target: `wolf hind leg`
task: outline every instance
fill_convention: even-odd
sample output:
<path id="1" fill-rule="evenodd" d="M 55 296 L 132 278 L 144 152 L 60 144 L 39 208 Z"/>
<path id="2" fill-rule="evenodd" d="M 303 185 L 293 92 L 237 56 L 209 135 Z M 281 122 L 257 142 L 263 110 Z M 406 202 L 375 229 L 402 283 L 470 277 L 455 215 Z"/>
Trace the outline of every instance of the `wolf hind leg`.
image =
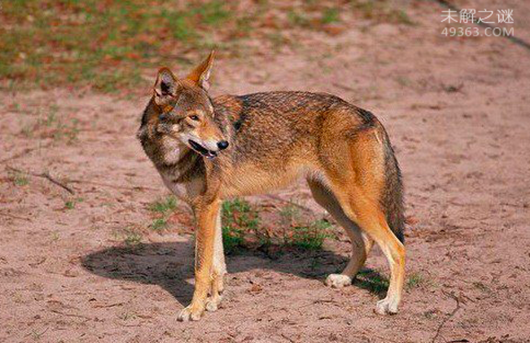
<path id="1" fill-rule="evenodd" d="M 349 218 L 357 223 L 363 232 L 367 233 L 379 246 L 387 259 L 391 271 L 390 284 L 385 299 L 381 300 L 377 303 L 375 311 L 379 314 L 394 314 L 398 312 L 398 306 L 401 300 L 404 281 L 405 267 L 405 249 L 402 243 L 391 230 L 387 222 L 384 214 L 377 203 L 368 196 L 366 192 L 363 192 L 362 188 L 355 185 L 349 187 L 345 184 L 335 184 L 333 187 L 338 200 L 345 213 Z"/>
<path id="2" fill-rule="evenodd" d="M 349 218 L 345 214 L 336 198 L 330 190 L 319 181 L 308 179 L 308 183 L 313 196 L 316 202 L 321 206 L 336 220 L 338 224 L 344 228 L 350 239 L 352 246 L 352 252 L 351 257 L 346 267 L 341 274 L 329 274 L 324 283 L 332 288 L 341 288 L 350 285 L 353 279 L 365 262 L 370 251 L 373 245 L 373 241 L 368 235 L 361 231 L 358 225 Z"/>

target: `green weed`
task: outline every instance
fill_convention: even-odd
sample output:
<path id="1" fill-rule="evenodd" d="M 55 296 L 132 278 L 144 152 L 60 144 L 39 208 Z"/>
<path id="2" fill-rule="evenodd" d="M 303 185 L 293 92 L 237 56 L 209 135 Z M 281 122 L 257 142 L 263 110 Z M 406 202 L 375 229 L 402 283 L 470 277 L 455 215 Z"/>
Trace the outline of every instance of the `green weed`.
<path id="1" fill-rule="evenodd" d="M 289 21 L 292 26 L 307 27 L 311 24 L 305 13 L 292 10 L 290 10 L 287 14 L 288 21 Z"/>
<path id="2" fill-rule="evenodd" d="M 76 199 L 71 199 L 66 201 L 65 204 L 65 209 L 71 210 L 75 208 L 77 203 L 79 203 L 83 201 L 85 199 L 81 198 L 74 198 Z"/>
<path id="3" fill-rule="evenodd" d="M 154 203 L 150 204 L 149 209 L 154 212 L 159 212 L 157 213 L 165 214 L 176 209 L 177 205 L 177 201 L 175 197 L 173 196 L 168 196 L 167 198 L 155 201 Z"/>
<path id="4" fill-rule="evenodd" d="M 177 207 L 177 200 L 174 196 L 170 195 L 163 199 L 157 200 L 149 205 L 149 210 L 157 214 L 158 217 L 153 220 L 149 227 L 155 231 L 162 231 L 168 227 L 168 219 L 169 217 Z"/>
<path id="5" fill-rule="evenodd" d="M 387 290 L 389 285 L 389 280 L 378 272 L 374 270 L 366 269 L 359 271 L 356 277 L 355 282 L 356 285 L 371 292 L 375 294 L 380 295 L 384 294 Z"/>
<path id="6" fill-rule="evenodd" d="M 140 244 L 142 239 L 142 235 L 138 232 L 131 230 L 126 230 L 124 240 L 123 240 L 126 245 L 130 247 L 132 247 L 136 246 Z"/>
<path id="7" fill-rule="evenodd" d="M 419 273 L 411 273 L 408 277 L 408 278 L 406 282 L 406 287 L 407 289 L 411 289 L 419 287 L 427 283 L 427 280 L 423 274 Z"/>
<path id="8" fill-rule="evenodd" d="M 321 18 L 321 22 L 324 24 L 329 24 L 337 22 L 340 22 L 340 14 L 339 9 L 335 8 L 329 8 L 324 11 Z"/>
<path id="9" fill-rule="evenodd" d="M 331 224 L 324 220 L 318 220 L 307 226 L 296 226 L 292 228 L 293 232 L 292 236 L 288 239 L 287 243 L 296 247 L 309 250 L 318 250 L 322 248 L 323 243 L 325 239 L 331 237 L 331 236 L 328 230 L 331 226 Z"/>
<path id="10" fill-rule="evenodd" d="M 167 227 L 168 225 L 167 220 L 163 218 L 156 218 L 158 219 L 154 219 L 151 225 L 151 228 L 156 231 L 161 231 Z"/>
<path id="11" fill-rule="evenodd" d="M 13 177 L 13 181 L 16 186 L 25 186 L 29 184 L 29 179 L 24 173 L 16 172 Z"/>
<path id="12" fill-rule="evenodd" d="M 226 253 L 233 253 L 244 244 L 244 232 L 252 232 L 257 234 L 260 222 L 259 212 L 253 208 L 251 204 L 244 200 L 238 199 L 236 199 L 225 201 L 222 206 L 222 229 L 224 249 Z"/>
<path id="13" fill-rule="evenodd" d="M 244 240 L 243 235 L 243 231 L 229 226 L 222 226 L 222 235 L 224 251 L 225 253 L 230 254 L 236 252 L 239 248 L 243 246 Z"/>

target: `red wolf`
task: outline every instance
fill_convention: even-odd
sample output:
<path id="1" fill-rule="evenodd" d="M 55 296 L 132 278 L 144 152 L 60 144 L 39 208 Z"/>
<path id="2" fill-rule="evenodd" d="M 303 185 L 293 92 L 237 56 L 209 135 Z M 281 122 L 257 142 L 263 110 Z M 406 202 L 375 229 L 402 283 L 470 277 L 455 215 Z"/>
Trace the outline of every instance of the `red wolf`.
<path id="1" fill-rule="evenodd" d="M 178 197 L 186 201 L 193 210 L 197 221 L 195 265 L 195 290 L 191 304 L 180 312 L 178 319 L 183 321 L 200 319 L 205 310 L 213 311 L 217 309 L 224 288 L 223 277 L 226 271 L 222 240 L 220 206 L 223 199 L 271 191 L 291 184 L 301 177 L 306 179 L 316 202 L 326 209 L 347 232 L 353 247 L 351 259 L 342 273 L 328 275 L 326 284 L 333 287 L 343 287 L 352 283 L 352 279 L 363 265 L 375 240 L 387 258 L 391 272 L 390 284 L 386 298 L 378 302 L 375 309 L 380 314 L 397 313 L 402 294 L 405 266 L 403 196 L 400 170 L 386 130 L 371 112 L 361 109 L 333 95 L 307 92 L 267 92 L 238 96 L 224 95 L 211 99 L 208 94 L 208 82 L 213 62 L 213 52 L 186 77 L 179 79 L 167 68 L 160 69 L 154 88 L 153 95 L 144 112 L 138 136 L 145 151 L 156 167 L 167 187 Z"/>

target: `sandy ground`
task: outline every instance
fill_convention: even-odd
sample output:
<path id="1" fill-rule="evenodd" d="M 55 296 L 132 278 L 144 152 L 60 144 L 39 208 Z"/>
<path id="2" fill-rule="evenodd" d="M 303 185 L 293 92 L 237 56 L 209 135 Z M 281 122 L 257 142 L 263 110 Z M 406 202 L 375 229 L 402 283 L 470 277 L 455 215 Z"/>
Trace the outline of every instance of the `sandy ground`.
<path id="1" fill-rule="evenodd" d="M 361 22 L 349 26 L 345 32 L 332 38 L 314 33 L 295 47 L 235 60 L 218 60 L 212 94 L 288 89 L 331 92 L 374 112 L 387 127 L 397 151 L 407 188 L 407 213 L 415 223 L 406 230 L 407 273 L 421 279 L 413 286 L 407 288 L 400 314 L 385 318 L 372 313 L 378 296 L 357 285 L 338 290 L 325 287 L 322 282 L 326 275 L 344 267 L 350 243 L 333 241 L 326 242 L 327 251 L 308 253 L 289 253 L 276 260 L 252 251 L 228 258 L 228 292 L 219 312 L 206 314 L 201 322 L 178 323 L 175 316 L 190 300 L 192 292 L 193 239 L 177 223 L 160 234 L 147 229 L 152 220 L 147 205 L 168 193 L 134 137 L 147 95 L 129 100 L 63 90 L 46 92 L 17 90 L 0 92 L 0 338 L 2 342 L 514 342 L 530 342 L 530 227 L 530 108 L 530 52 L 503 38 L 448 38 L 441 35 L 440 8 L 429 1 L 408 9 L 417 26 L 371 25 Z M 530 28 L 523 18 L 530 5 L 523 2 L 475 1 L 468 6 L 516 9 L 515 35 L 530 40 Z M 74 195 L 41 177 L 19 175 L 8 167 L 39 173 L 47 171 L 56 179 L 66 181 Z M 131 228 L 143 230 L 142 248 L 133 250 L 123 247 L 124 234 Z M 285 198 L 295 196 L 317 210 L 303 184 L 280 193 Z M 376 248 L 366 265 L 388 275 L 384 258 Z M 38 119 L 46 120 L 52 112 L 62 120 L 62 127 L 55 120 L 35 126 Z M 68 136 L 75 124 L 80 131 L 71 143 Z"/>

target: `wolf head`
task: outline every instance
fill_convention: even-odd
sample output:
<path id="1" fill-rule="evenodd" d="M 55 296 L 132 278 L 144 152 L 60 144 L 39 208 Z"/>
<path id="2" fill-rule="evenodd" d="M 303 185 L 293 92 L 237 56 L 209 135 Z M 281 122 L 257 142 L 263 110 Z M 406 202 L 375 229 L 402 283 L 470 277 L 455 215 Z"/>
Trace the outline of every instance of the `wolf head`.
<path id="1" fill-rule="evenodd" d="M 153 101 L 159 109 L 157 131 L 189 147 L 209 159 L 216 157 L 219 151 L 227 148 L 229 144 L 214 120 L 214 109 L 211 101 L 207 93 L 209 86 L 208 82 L 213 64 L 214 56 L 213 52 L 185 78 L 179 79 L 167 68 L 160 69 L 153 90 Z"/>

